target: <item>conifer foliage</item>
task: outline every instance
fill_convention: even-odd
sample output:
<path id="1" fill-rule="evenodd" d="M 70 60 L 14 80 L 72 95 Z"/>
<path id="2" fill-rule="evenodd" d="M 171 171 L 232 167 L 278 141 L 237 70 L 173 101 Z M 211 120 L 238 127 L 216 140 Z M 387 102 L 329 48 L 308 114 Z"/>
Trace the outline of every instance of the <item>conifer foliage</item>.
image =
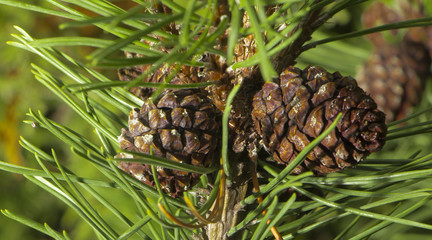
<path id="1" fill-rule="evenodd" d="M 89 25 L 104 30 L 104 35 L 94 37 L 70 36 L 36 39 L 18 27 L 12 45 L 37 54 L 54 68 L 49 70 L 32 64 L 32 71 L 39 82 L 66 103 L 75 113 L 76 121 L 92 129 L 73 129 L 32 110 L 27 115 L 32 126 L 43 128 L 67 144 L 73 163 L 67 162 L 53 150 L 49 153 L 22 137 L 21 145 L 34 155 L 41 169 L 23 167 L 0 162 L 0 169 L 23 175 L 73 209 L 81 225 L 77 229 L 87 228 L 94 232 L 87 238 L 110 239 L 279 239 L 348 239 L 382 239 L 396 233 L 411 233 L 414 228 L 432 231 L 431 216 L 418 213 L 430 212 L 432 165 L 431 141 L 417 141 L 432 132 L 429 100 L 424 98 L 420 109 L 416 108 L 430 77 L 431 45 L 427 3 L 414 0 L 395 0 L 377 4 L 364 0 L 263 1 L 204 0 L 116 1 L 48 0 L 41 5 L 18 1 L 0 0 L 0 4 L 31 10 L 67 19 L 62 28 L 78 28 Z M 354 78 L 338 71 L 331 72 L 320 66 L 297 63 L 299 56 L 310 50 L 316 64 L 334 61 L 333 66 L 343 66 L 351 50 L 364 46 L 360 44 L 325 57 L 317 53 L 329 43 L 346 46 L 366 34 L 374 46 L 370 56 Z M 328 32 L 326 24 L 337 19 L 339 13 L 356 16 L 363 9 L 364 29 L 351 28 L 347 34 Z M 9 210 L 2 210 L 3 214 L 56 239 L 70 239 L 69 233 L 42 224 Z M 78 45 L 97 48 L 85 58 L 67 55 Z M 401 35 L 400 41 L 389 41 L 388 34 Z"/>

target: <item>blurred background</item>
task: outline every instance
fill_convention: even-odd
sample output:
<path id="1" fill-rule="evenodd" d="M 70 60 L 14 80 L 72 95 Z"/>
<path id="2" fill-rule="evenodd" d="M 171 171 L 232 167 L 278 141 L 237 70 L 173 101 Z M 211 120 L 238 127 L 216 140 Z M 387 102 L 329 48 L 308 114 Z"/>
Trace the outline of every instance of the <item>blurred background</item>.
<path id="1" fill-rule="evenodd" d="M 17 32 L 13 25 L 19 26 L 24 29 L 32 36 L 39 38 L 60 36 L 64 35 L 97 36 L 103 33 L 95 28 L 87 28 L 60 30 L 58 26 L 64 19 L 11 7 L 0 5 L 0 25 L 3 29 L 0 38 L 0 160 L 13 164 L 29 167 L 39 167 L 33 156 L 19 145 L 20 135 L 48 153 L 54 147 L 62 160 L 69 161 L 69 147 L 65 146 L 56 137 L 44 130 L 24 123 L 29 108 L 36 112 L 40 111 L 49 118 L 67 125 L 74 129 L 83 130 L 87 127 L 78 121 L 74 121 L 75 116 L 68 107 L 47 89 L 34 79 L 30 64 L 34 63 L 42 68 L 53 69 L 53 67 L 45 62 L 39 57 L 27 51 L 7 45 L 6 42 L 15 40 L 11 35 Z M 21 214 L 42 223 L 47 222 L 56 230 L 68 225 L 75 228 L 79 221 L 75 214 L 69 214 L 68 209 L 59 201 L 52 196 L 21 176 L 1 171 L 0 178 L 0 209 L 7 209 Z M 46 235 L 0 215 L 0 239 L 46 239 Z M 91 49 L 80 48 L 67 52 L 73 56 L 82 59 Z M 84 240 L 87 230 L 82 230 L 82 236 Z"/>
<path id="2" fill-rule="evenodd" d="M 32 156 L 28 156 L 28 152 L 21 148 L 18 141 L 20 136 L 25 136 L 47 148 L 55 146 L 59 143 L 49 134 L 39 129 L 30 127 L 23 123 L 28 108 L 39 109 L 46 114 L 61 116 L 60 112 L 65 111 L 60 102 L 44 88 L 34 80 L 33 75 L 30 71 L 30 63 L 34 62 L 43 66 L 43 62 L 35 55 L 20 49 L 9 46 L 5 42 L 13 40 L 10 35 L 16 32 L 14 25 L 21 26 L 33 34 L 49 36 L 59 31 L 55 23 L 60 19 L 6 6 L 0 6 L 0 25 L 2 29 L 0 36 L 0 54 L 1 58 L 0 71 L 0 159 L 8 163 L 26 166 L 35 166 L 35 162 L 31 160 Z M 48 222 L 52 223 L 59 222 L 65 210 L 61 203 L 45 192 L 37 188 L 23 177 L 3 172 L 0 175 L 0 208 L 15 211 L 19 211 L 28 216 L 41 222 Z M 0 220 L 0 239 L 43 239 L 47 237 L 42 234 L 1 215 Z"/>

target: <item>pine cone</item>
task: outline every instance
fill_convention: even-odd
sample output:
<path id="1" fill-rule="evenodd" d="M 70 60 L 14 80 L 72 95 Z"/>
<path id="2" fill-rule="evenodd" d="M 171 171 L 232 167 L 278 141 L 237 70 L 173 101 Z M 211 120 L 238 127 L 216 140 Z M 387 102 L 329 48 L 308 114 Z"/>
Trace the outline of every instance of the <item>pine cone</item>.
<path id="1" fill-rule="evenodd" d="M 356 76 L 359 86 L 372 96 L 375 100 L 379 109 L 383 110 L 386 115 L 386 120 L 389 122 L 403 118 L 408 114 L 411 108 L 417 105 L 420 101 L 423 93 L 425 82 L 431 73 L 430 70 L 431 58 L 428 51 L 428 46 L 432 40 L 427 40 L 426 34 L 432 31 L 432 27 L 415 27 L 405 31 L 399 30 L 393 30 L 389 33 L 393 36 L 389 38 L 382 33 L 375 33 L 367 36 L 375 46 L 372 55 L 361 68 Z M 377 25 L 424 17 L 424 8 L 422 3 L 417 0 L 402 0 L 393 2 L 396 4 L 391 8 L 380 2 L 374 4 L 363 13 L 363 20 L 366 27 L 373 27 Z"/>
<path id="2" fill-rule="evenodd" d="M 297 174 L 309 169 L 319 175 L 337 171 L 355 165 L 371 153 L 380 150 L 385 142 L 386 129 L 385 116 L 381 111 L 377 110 L 375 102 L 358 87 L 355 80 L 350 77 L 343 77 L 337 72 L 332 74 L 319 67 L 308 67 L 303 70 L 293 67 L 288 67 L 280 76 L 277 83 L 269 82 L 265 83 L 260 91 L 254 95 L 252 116 L 256 130 L 261 137 L 265 149 L 272 154 L 274 159 L 283 164 L 288 164 L 315 138 L 334 121 L 338 113 L 343 113 L 342 120 L 338 123 L 337 128 L 309 153 L 303 163 L 293 171 Z"/>
<path id="3" fill-rule="evenodd" d="M 383 111 L 386 115 L 386 120 L 389 122 L 403 118 L 410 112 L 411 108 L 415 106 L 420 102 L 424 89 L 425 83 L 430 73 L 430 68 L 431 60 L 424 45 L 412 42 L 404 42 L 399 46 L 385 45 L 375 49 L 372 55 L 357 73 L 358 84 L 375 99 L 379 109 Z"/>
<path id="4" fill-rule="evenodd" d="M 124 129 L 119 139 L 120 149 L 150 154 L 151 147 L 154 155 L 166 158 L 173 161 L 191 164 L 195 166 L 209 167 L 217 156 L 213 153 L 217 146 L 220 117 L 215 107 L 199 89 L 182 89 L 180 90 L 165 90 L 158 99 L 153 102 L 149 99 L 146 99 L 141 109 L 132 109 L 129 118 L 129 130 Z M 191 187 L 199 181 L 200 174 L 157 167 L 158 178 L 164 191 L 175 197 Z M 120 168 L 150 186 L 155 186 L 150 165 L 145 164 L 126 162 L 120 162 Z M 132 156 L 120 152 L 119 157 L 126 158 Z"/>
<path id="5" fill-rule="evenodd" d="M 143 79 L 143 82 L 154 83 L 186 84 L 191 83 L 196 83 L 208 81 L 212 80 L 206 75 L 202 74 L 205 68 L 184 65 L 180 66 L 178 70 L 175 75 L 171 76 L 174 72 L 178 65 L 173 65 L 169 66 L 163 65 Z M 131 81 L 142 75 L 144 73 L 152 66 L 150 65 L 140 65 L 135 67 L 119 69 L 118 73 L 120 81 Z M 141 87 L 137 86 L 131 88 L 130 91 L 132 93 L 136 96 L 144 100 L 150 96 L 156 89 L 156 88 Z M 127 52 L 127 56 L 132 57 L 138 56 Z M 205 71 L 212 72 L 207 70 Z"/>

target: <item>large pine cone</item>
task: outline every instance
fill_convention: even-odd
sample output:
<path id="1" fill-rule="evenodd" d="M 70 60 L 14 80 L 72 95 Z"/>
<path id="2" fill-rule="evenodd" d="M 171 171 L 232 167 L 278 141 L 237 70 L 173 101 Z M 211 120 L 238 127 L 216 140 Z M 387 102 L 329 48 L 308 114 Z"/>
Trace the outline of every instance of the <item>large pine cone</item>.
<path id="1" fill-rule="evenodd" d="M 191 164 L 195 166 L 209 167 L 217 156 L 213 153 L 217 146 L 220 120 L 217 110 L 207 97 L 197 89 L 183 89 L 179 90 L 165 90 L 158 99 L 153 102 L 149 99 L 145 101 L 141 109 L 132 109 L 129 118 L 129 130 L 124 129 L 119 139 L 121 149 L 149 154 L 152 148 L 154 155 L 166 158 L 173 161 Z M 200 174 L 157 167 L 158 178 L 164 191 L 175 197 L 191 187 L 199 181 Z M 126 162 L 120 162 L 120 168 L 150 186 L 154 186 L 154 182 L 151 167 L 145 164 Z M 128 154 L 120 153 L 118 157 L 127 158 L 132 156 Z"/>
<path id="2" fill-rule="evenodd" d="M 298 174 L 310 169 L 318 175 L 337 171 L 355 165 L 371 153 L 381 149 L 385 141 L 386 129 L 385 116 L 381 111 L 377 110 L 375 102 L 361 89 L 357 85 L 355 80 L 350 77 L 343 77 L 337 72 L 332 74 L 319 67 L 308 67 L 303 70 L 293 67 L 288 67 L 280 76 L 277 83 L 269 82 L 264 84 L 262 90 L 255 94 L 253 101 L 253 109 L 252 116 L 257 132 L 261 136 L 264 147 L 272 154 L 274 159 L 283 164 L 288 164 L 315 138 L 334 121 L 338 113 L 343 113 L 342 118 L 336 129 L 308 154 L 305 160 L 293 171 Z"/>

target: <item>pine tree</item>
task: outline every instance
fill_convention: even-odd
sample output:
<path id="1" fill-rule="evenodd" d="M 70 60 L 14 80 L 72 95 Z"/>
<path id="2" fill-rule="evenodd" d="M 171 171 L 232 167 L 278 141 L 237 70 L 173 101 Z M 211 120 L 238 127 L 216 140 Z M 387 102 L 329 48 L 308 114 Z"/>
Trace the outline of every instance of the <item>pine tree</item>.
<path id="1" fill-rule="evenodd" d="M 48 152 L 25 138 L 21 138 L 20 144 L 33 155 L 40 168 L 28 168 L 0 161 L 0 169 L 22 175 L 66 204 L 81 222 L 76 228 L 49 222 L 42 224 L 15 211 L 2 210 L 3 214 L 55 239 L 79 238 L 79 230 L 88 229 L 92 230 L 91 239 L 281 239 L 305 238 L 340 239 L 387 238 L 396 234 L 407 234 L 419 229 L 430 231 L 430 206 L 431 156 L 429 139 L 431 111 L 427 91 L 423 100 L 407 118 L 388 123 L 369 92 L 361 89 L 354 78 L 356 71 L 351 55 L 368 52 L 363 35 L 419 27 L 423 29 L 432 23 L 427 16 L 428 5 L 424 4 L 424 15 L 369 27 L 351 28 L 349 33 L 336 33 L 329 29 L 329 24 L 353 10 L 352 17 L 367 4 L 365 0 L 258 1 L 127 1 L 126 7 L 119 1 L 46 0 L 40 5 L 15 1 L 0 0 L 1 4 L 30 10 L 69 20 L 61 24 L 61 28 L 79 29 L 84 26 L 92 26 L 104 30 L 104 35 L 96 37 L 69 36 L 37 39 L 18 26 L 10 45 L 32 52 L 51 64 L 49 68 L 31 65 L 35 79 L 75 111 L 77 123 L 91 127 L 92 132 L 67 126 L 30 109 L 27 122 L 52 134 L 67 145 L 73 163 L 67 162 L 58 148 Z M 86 58 L 70 57 L 71 49 L 78 49 L 84 46 L 96 47 Z M 362 62 L 367 62 L 368 54 L 359 54 Z M 405 1 L 394 0 L 392 8 Z M 418 43 L 429 46 L 426 38 Z M 425 232 L 417 231 L 416 236 L 421 238 Z"/>

